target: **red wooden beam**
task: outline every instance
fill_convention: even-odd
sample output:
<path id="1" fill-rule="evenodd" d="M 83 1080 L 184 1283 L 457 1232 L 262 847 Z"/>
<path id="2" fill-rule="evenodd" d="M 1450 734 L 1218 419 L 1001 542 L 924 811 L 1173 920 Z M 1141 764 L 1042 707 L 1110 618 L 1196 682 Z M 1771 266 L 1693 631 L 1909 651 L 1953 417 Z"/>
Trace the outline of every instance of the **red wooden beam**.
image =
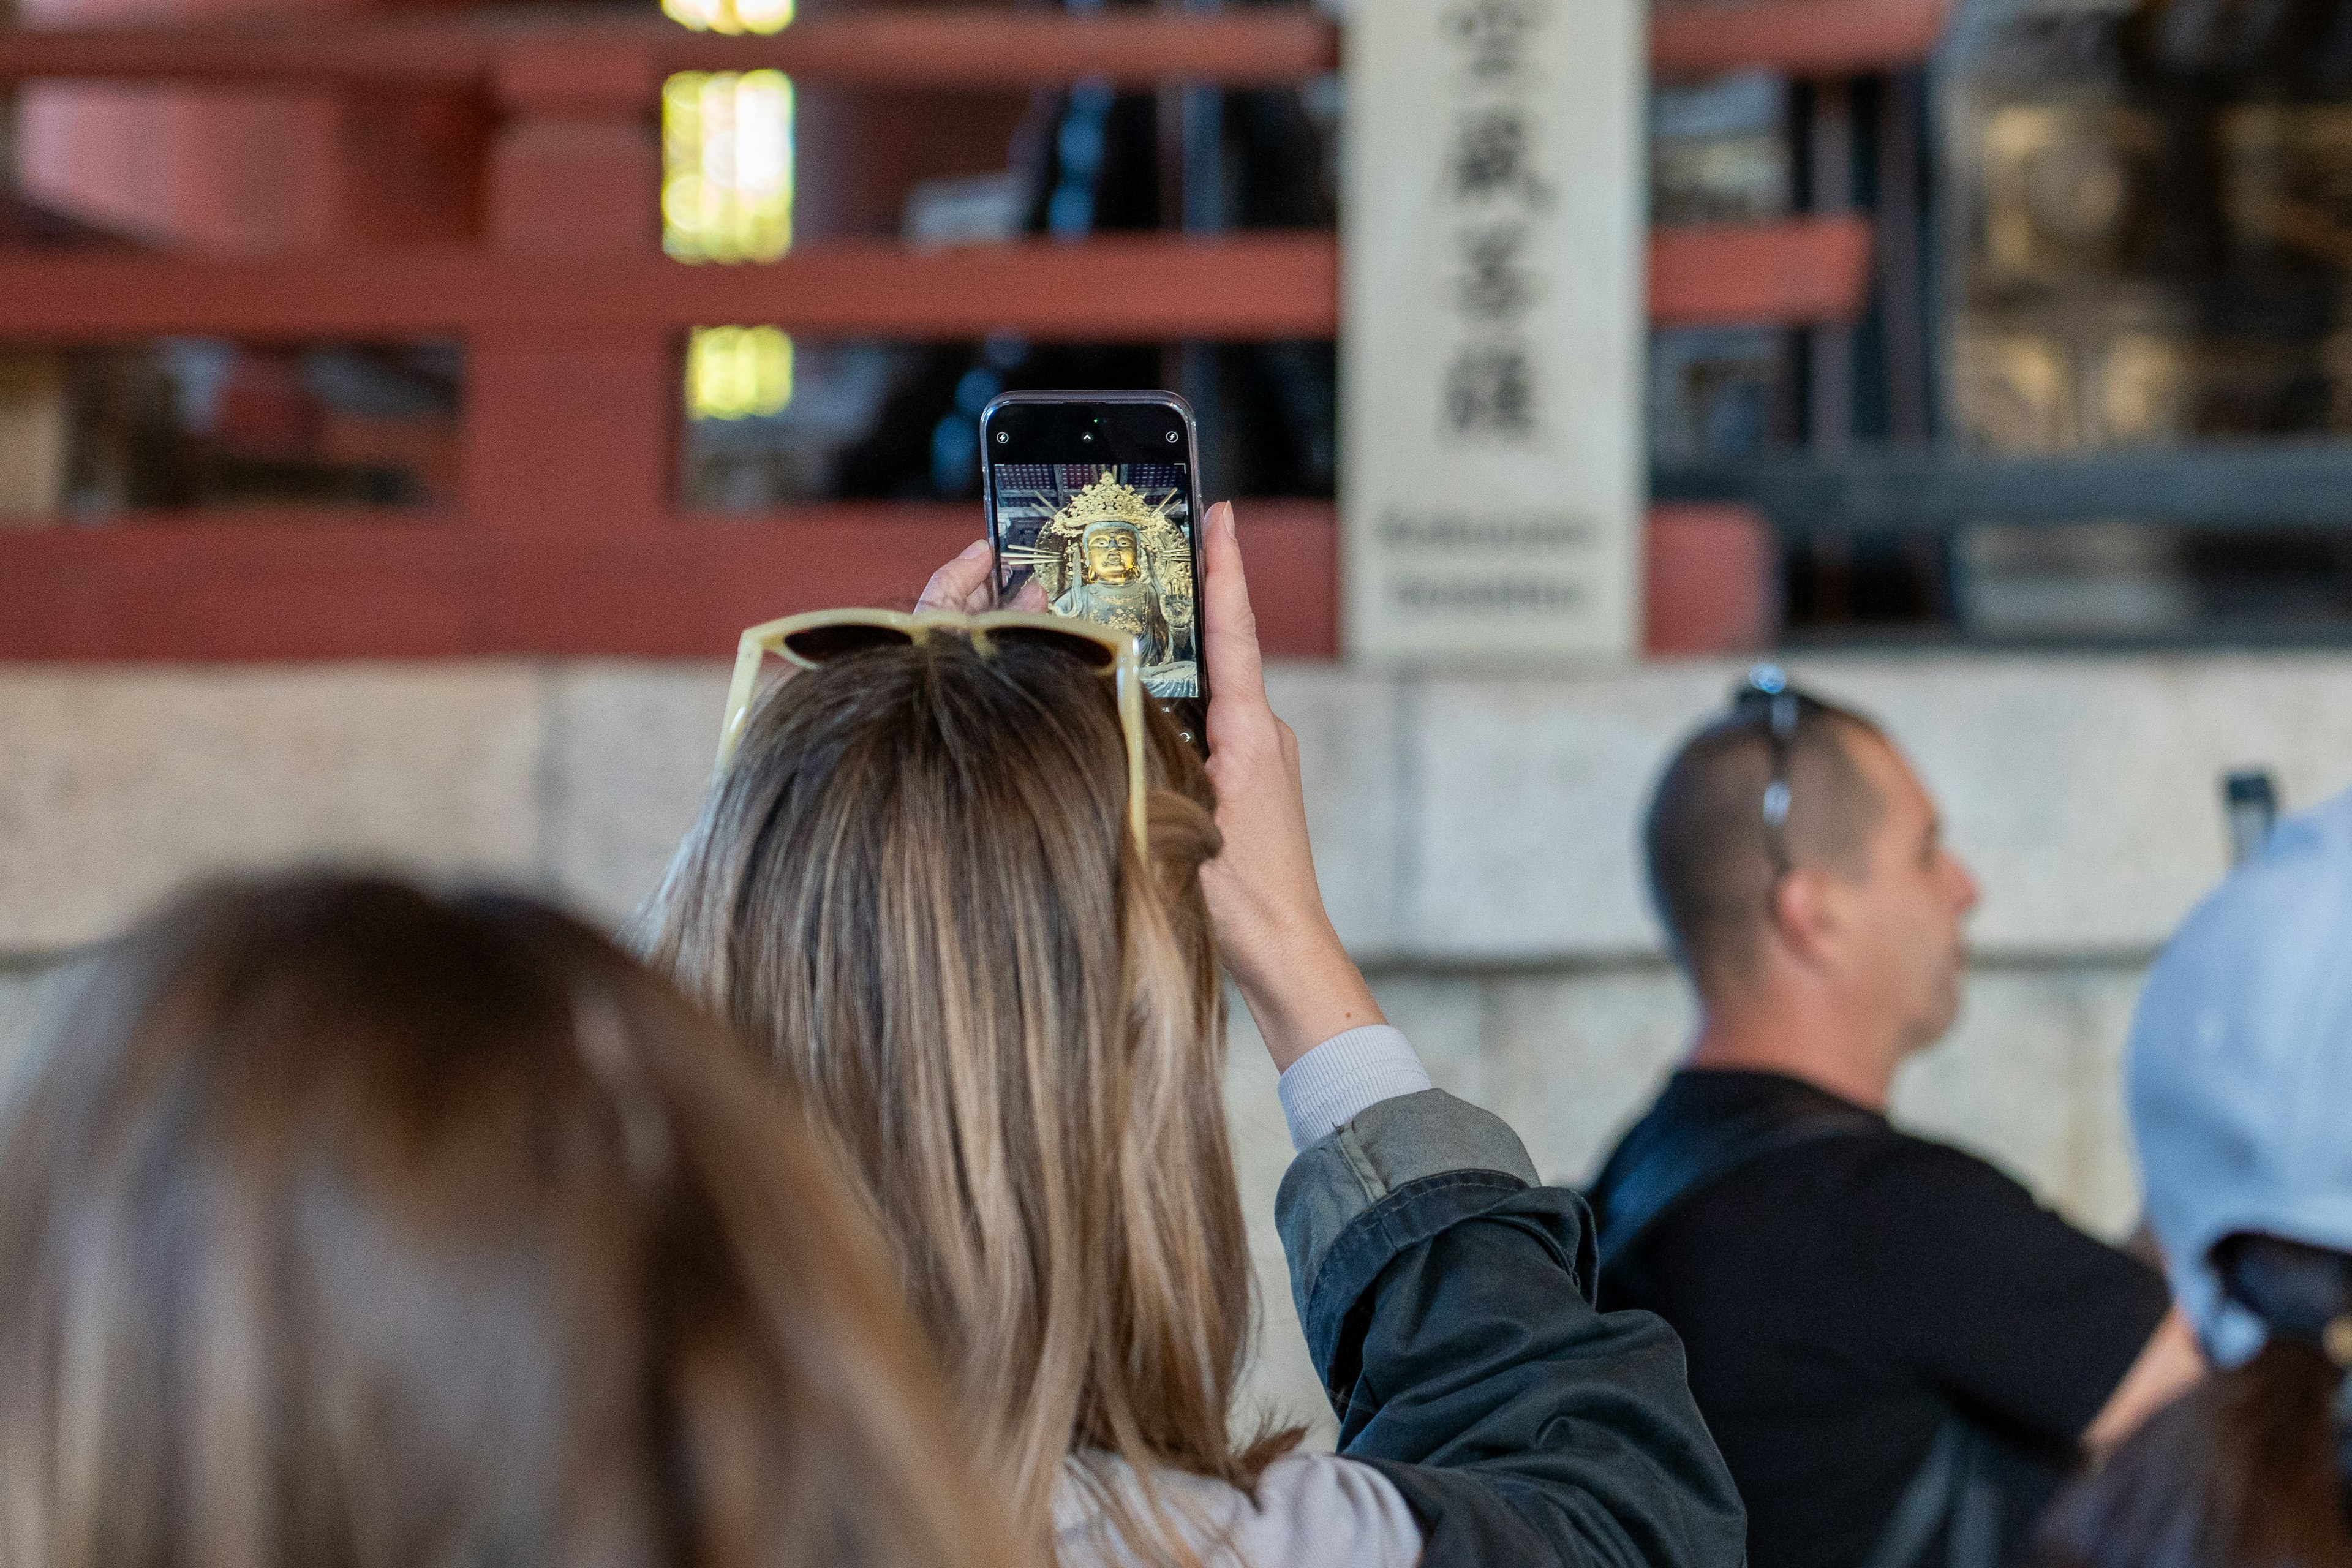
<path id="1" fill-rule="evenodd" d="M 1004 11 L 897 10 L 801 21 L 768 39 L 673 32 L 662 47 L 667 68 L 744 70 L 770 67 L 824 80 L 897 88 L 1016 89 L 1099 77 L 1129 88 L 1181 79 L 1240 86 L 1291 84 L 1339 68 L 1339 32 L 1328 19 L 1304 6 L 1191 14 L 1174 12 L 1081 15 Z"/>
<path id="2" fill-rule="evenodd" d="M 233 660 L 416 658 L 528 654 L 727 658 L 742 626 L 793 611 L 847 604 L 910 605 L 929 572 L 976 537 L 982 523 L 973 506 L 872 504 L 818 507 L 778 514 L 655 518 L 575 539 L 505 535 L 442 518 L 344 512 L 194 514 L 89 528 L 0 531 L 0 658 Z M 1241 532 L 1266 648 L 1287 657 L 1331 657 L 1337 649 L 1336 526 L 1328 502 L 1242 502 Z"/>
<path id="3" fill-rule="evenodd" d="M 393 338 L 489 331 L 570 336 L 674 331 L 698 324 L 767 321 L 807 333 L 952 340 L 1003 330 L 1055 342 L 1330 338 L 1338 331 L 1338 245 L 1331 235 L 1263 233 L 1207 241 L 1160 237 L 1103 237 L 1076 246 L 1038 242 L 920 252 L 890 242 L 830 241 L 759 267 L 689 267 L 657 258 L 512 256 L 462 249 L 215 262 L 152 255 L 0 254 L 0 338 L 65 340 L 193 332 L 260 340 L 327 336 Z M 1869 224 L 1853 216 L 1655 231 L 1650 258 L 1651 317 L 1659 325 L 1850 322 L 1860 316 L 1868 289 Z"/>
<path id="4" fill-rule="evenodd" d="M 190 81 L 234 84 L 305 82 L 448 86 L 488 81 L 495 58 L 490 26 L 462 16 L 420 15 L 322 19 L 283 16 L 263 22 L 0 28 L 0 82 L 35 79 Z"/>
<path id="5" fill-rule="evenodd" d="M 1859 320 L 1868 298 L 1872 231 L 1868 221 L 1853 216 L 1801 219 L 1772 224 L 1662 228 L 1652 231 L 1649 261 L 1651 321 L 1656 326 L 1843 324 Z"/>
<path id="6" fill-rule="evenodd" d="M 1020 89 L 1097 76 L 1127 87 L 1183 79 L 1245 86 L 1294 82 L 1338 68 L 1338 33 L 1327 19 L 1303 7 L 1216 14 L 1073 15 L 952 10 L 869 13 L 805 18 L 772 37 L 730 37 L 696 34 L 656 15 L 611 18 L 390 15 L 167 26 L 0 29 L 0 81 L 32 78 L 197 80 L 225 83 L 310 81 L 446 86 L 488 80 L 503 58 L 547 45 L 640 55 L 659 70 L 779 68 L 806 78 L 898 88 Z"/>
<path id="7" fill-rule="evenodd" d="M 567 545 L 499 539 L 445 518 L 296 510 L 137 518 L 103 528 L 0 531 L 0 659 L 161 659 L 206 661 L 436 658 L 518 654 L 726 658 L 741 626 L 791 612 L 843 604 L 909 605 L 929 572 L 974 536 L 978 519 L 967 506 L 887 503 L 827 506 L 757 518 L 681 518 Z M 1241 530 L 1264 646 L 1276 657 L 1328 658 L 1339 654 L 1336 513 L 1328 502 L 1241 502 Z M 1738 523 L 1749 553 L 1769 548 L 1769 531 L 1739 509 L 1659 508 L 1652 518 L 1652 652 L 1719 651 L 1769 639 L 1768 617 L 1748 578 L 1711 558 L 1690 582 L 1690 522 Z"/>
<path id="8" fill-rule="evenodd" d="M 1811 78 L 1874 74 L 1918 65 L 1927 59 L 1940 37 L 1951 0 L 1749 0 L 1748 4 L 1694 5 L 1654 11 L 1652 18 L 1650 56 L 1653 71 L 1663 78 L 1703 77 L 1742 68 L 1765 68 Z"/>
<path id="9" fill-rule="evenodd" d="M 1336 329 L 1338 251 L 1331 235 L 1263 233 L 1211 240 L 1141 236 L 919 251 L 892 242 L 841 241 L 809 246 L 772 264 L 691 267 L 656 257 L 525 256 L 471 250 L 432 250 L 215 261 L 177 257 L 0 253 L 0 338 L 59 340 L 194 332 L 260 339 L 318 336 L 394 337 L 520 329 L 568 336 L 678 330 L 699 323 L 770 322 L 801 331 L 921 339 L 974 338 L 1002 329 L 1045 340 L 1132 341 L 1329 338 Z"/>
<path id="10" fill-rule="evenodd" d="M 1177 79 L 1262 86 L 1304 79 L 1339 68 L 1339 29 L 1305 6 L 1197 15 L 1045 15 L 946 8 L 807 17 L 771 38 L 730 38 L 690 33 L 657 17 L 551 20 L 518 16 L 383 16 L 189 26 L 0 29 L 0 81 L 35 78 L 198 80 L 236 82 L 302 80 L 448 85 L 488 80 L 504 53 L 551 39 L 648 53 L 661 69 L 778 68 L 813 79 L 905 88 L 1019 88 L 1099 76 L 1129 87 Z M 1923 62 L 1941 33 L 1950 0 L 1749 0 L 1748 4 L 1664 10 L 1652 19 L 1651 63 L 1660 76 L 1697 76 L 1757 66 L 1813 77 L 1878 72 Z"/>

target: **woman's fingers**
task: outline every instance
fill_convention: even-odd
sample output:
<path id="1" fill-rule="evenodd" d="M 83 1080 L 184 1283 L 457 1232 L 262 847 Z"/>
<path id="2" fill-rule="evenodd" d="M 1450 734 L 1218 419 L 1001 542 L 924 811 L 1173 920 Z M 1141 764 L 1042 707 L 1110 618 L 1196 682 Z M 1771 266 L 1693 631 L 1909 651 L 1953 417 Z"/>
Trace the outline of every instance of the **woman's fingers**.
<path id="1" fill-rule="evenodd" d="M 1210 510 L 1202 542 L 1204 641 L 1211 691 L 1209 773 L 1216 789 L 1223 850 L 1202 869 L 1202 885 L 1223 957 L 1280 1068 L 1328 1037 L 1380 1016 L 1360 975 L 1333 931 L 1315 877 L 1295 734 L 1270 709 L 1232 507 L 1223 503 Z"/>
<path id="2" fill-rule="evenodd" d="M 1209 509 L 1204 542 L 1203 638 L 1213 725 L 1220 707 L 1230 712 L 1265 706 L 1262 660 L 1232 503 L 1221 502 Z"/>
<path id="3" fill-rule="evenodd" d="M 1033 574 L 1006 605 L 997 605 L 993 580 L 993 552 L 986 538 L 976 542 L 933 574 L 918 602 L 918 609 L 978 614 L 996 607 L 1045 614 L 1049 608 L 1041 583 Z"/>
<path id="4" fill-rule="evenodd" d="M 932 574 L 918 602 L 918 609 L 976 613 L 991 607 L 991 580 L 993 555 L 986 538 L 976 541 Z"/>

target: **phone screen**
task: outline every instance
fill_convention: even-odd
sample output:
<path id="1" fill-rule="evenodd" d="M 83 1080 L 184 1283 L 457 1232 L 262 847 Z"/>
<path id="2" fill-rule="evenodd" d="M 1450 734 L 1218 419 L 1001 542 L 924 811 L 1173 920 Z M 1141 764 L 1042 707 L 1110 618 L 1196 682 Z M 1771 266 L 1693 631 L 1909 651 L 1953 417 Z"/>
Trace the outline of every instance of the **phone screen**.
<path id="1" fill-rule="evenodd" d="M 1197 457 L 1191 411 L 1173 395 L 1012 394 L 995 401 L 983 412 L 982 435 L 992 542 L 995 551 L 1000 603 L 1007 603 L 1034 578 L 1051 611 L 1132 634 L 1138 641 L 1145 691 L 1204 753 L 1206 681 L 1202 659 L 1197 572 Z"/>

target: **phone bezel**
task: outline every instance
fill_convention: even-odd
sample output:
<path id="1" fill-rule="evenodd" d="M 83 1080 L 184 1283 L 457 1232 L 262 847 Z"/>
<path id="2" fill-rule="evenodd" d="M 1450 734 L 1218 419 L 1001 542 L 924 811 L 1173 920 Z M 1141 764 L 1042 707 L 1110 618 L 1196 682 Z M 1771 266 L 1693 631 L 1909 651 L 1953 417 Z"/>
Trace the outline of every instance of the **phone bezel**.
<path id="1" fill-rule="evenodd" d="M 1199 699 L 1153 699 L 1154 704 L 1194 731 L 1193 741 L 1206 753 L 1205 719 L 1211 687 L 1206 660 L 1207 608 L 1202 528 L 1206 515 L 1202 490 L 1197 421 L 1190 404 L 1178 394 L 1158 390 L 1113 391 L 1016 391 L 1001 394 L 984 405 L 980 417 L 981 458 L 984 509 L 991 554 L 991 583 L 1001 596 L 1004 579 L 994 480 L 993 425 L 999 412 L 1009 407 L 1163 407 L 1174 413 L 1181 424 L 1187 483 L 1188 514 L 1185 526 L 1193 554 L 1195 639 L 1201 690 Z M 1171 704 L 1188 700 L 1201 704 L 1198 721 L 1182 716 Z"/>

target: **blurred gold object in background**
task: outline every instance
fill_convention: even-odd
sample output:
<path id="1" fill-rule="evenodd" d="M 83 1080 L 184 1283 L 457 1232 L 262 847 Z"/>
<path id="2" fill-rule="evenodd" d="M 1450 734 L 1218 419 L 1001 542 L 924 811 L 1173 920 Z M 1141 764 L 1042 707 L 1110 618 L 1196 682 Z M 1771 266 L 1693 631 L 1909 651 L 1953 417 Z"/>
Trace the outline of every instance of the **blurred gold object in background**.
<path id="1" fill-rule="evenodd" d="M 2250 259 L 2295 260 L 2352 269 L 2352 106 L 2263 104 L 2233 107 L 2220 117 L 2218 135 L 2222 160 L 2224 205 L 2233 247 Z"/>
<path id="2" fill-rule="evenodd" d="M 2062 344 L 2048 337 L 1972 330 L 1956 335 L 1952 346 L 1952 377 L 1956 416 L 1962 429 L 1976 444 L 1997 453 L 2055 452 L 2073 449 L 2076 443 L 2069 365 Z"/>
<path id="3" fill-rule="evenodd" d="M 2056 453 L 2096 450 L 2179 440 L 2190 434 L 2198 414 L 2199 354 L 2190 338 L 2173 322 L 2159 296 L 2111 300 L 2104 309 L 2068 306 L 2008 313 L 1979 313 L 1952 341 L 1954 413 L 1962 434 L 1983 449 L 2000 453 Z"/>
<path id="4" fill-rule="evenodd" d="M 2006 104 L 1985 112 L 1978 131 L 1983 184 L 1980 242 L 1974 258 L 1979 284 L 1993 290 L 2053 283 L 2084 274 L 2106 274 L 2127 268 L 2145 248 L 2150 189 L 2159 147 L 2159 129 L 2151 116 L 2115 104 L 2046 102 Z"/>
<path id="5" fill-rule="evenodd" d="M 2110 338 L 2089 356 L 2084 387 L 2090 445 L 2120 446 L 2179 439 L 2189 432 L 2193 407 L 2193 362 L 2191 346 L 2182 338 L 2142 331 L 2126 331 Z"/>

